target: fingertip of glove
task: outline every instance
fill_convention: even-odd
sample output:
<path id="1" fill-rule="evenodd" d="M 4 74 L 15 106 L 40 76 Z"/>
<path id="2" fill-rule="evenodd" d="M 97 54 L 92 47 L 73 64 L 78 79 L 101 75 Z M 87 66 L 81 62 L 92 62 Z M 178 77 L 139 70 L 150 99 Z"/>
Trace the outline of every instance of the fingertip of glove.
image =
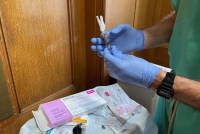
<path id="1" fill-rule="evenodd" d="M 96 38 L 92 38 L 91 41 L 92 44 L 96 44 L 97 43 L 97 39 Z"/>
<path id="2" fill-rule="evenodd" d="M 103 49 L 104 48 L 100 45 L 98 45 L 97 48 L 98 51 L 102 51 Z"/>
<path id="3" fill-rule="evenodd" d="M 91 48 L 93 51 L 96 51 L 97 49 L 95 45 L 92 45 Z"/>
<path id="4" fill-rule="evenodd" d="M 99 51 L 98 53 L 97 51 L 97 55 L 100 57 L 103 57 L 104 56 L 104 52 L 103 51 Z"/>

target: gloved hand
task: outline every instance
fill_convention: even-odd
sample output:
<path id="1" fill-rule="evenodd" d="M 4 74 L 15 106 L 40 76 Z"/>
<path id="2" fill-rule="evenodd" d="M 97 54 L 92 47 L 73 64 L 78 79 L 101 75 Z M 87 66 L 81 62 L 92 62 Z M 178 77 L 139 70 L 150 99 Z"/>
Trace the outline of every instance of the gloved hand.
<path id="1" fill-rule="evenodd" d="M 122 51 L 122 53 L 126 53 L 135 50 L 140 50 L 144 49 L 144 36 L 142 31 L 141 30 L 137 30 L 135 29 L 131 26 L 127 24 L 121 24 L 112 29 L 113 30 L 107 31 L 105 32 L 109 39 L 110 44 L 111 46 L 114 45 L 116 46 L 118 50 Z M 103 54 L 105 46 L 105 43 L 103 38 L 102 37 L 100 38 L 92 38 L 91 41 L 93 45 L 92 44 L 91 49 L 94 51 L 98 51 L 98 55 L 101 56 L 105 55 Z"/>
<path id="2" fill-rule="evenodd" d="M 106 67 L 108 69 L 110 76 L 116 79 L 129 83 L 134 84 L 138 84 L 146 87 L 150 87 L 150 86 L 157 75 L 161 69 L 161 68 L 158 67 L 141 58 L 136 57 L 136 56 L 124 54 L 122 54 L 122 52 L 117 50 L 115 46 L 113 46 L 112 49 L 111 54 L 110 51 L 106 48 L 105 47 L 104 54 L 104 55 Z"/>

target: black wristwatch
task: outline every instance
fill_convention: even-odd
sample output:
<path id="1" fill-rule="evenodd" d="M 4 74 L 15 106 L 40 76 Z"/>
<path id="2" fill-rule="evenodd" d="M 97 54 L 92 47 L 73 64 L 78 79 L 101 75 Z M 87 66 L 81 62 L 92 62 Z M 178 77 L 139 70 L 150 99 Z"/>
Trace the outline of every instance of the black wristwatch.
<path id="1" fill-rule="evenodd" d="M 157 93 L 158 95 L 167 99 L 169 99 L 173 97 L 174 96 L 174 92 L 172 86 L 173 88 L 174 80 L 174 79 L 176 75 L 168 72 L 167 73 L 161 84 L 157 89 Z"/>

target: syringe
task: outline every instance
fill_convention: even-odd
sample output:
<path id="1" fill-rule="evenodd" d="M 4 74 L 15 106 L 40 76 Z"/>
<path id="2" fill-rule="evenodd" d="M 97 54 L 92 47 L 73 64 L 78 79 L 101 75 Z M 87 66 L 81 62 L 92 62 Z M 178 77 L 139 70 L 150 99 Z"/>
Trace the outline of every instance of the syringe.
<path id="1" fill-rule="evenodd" d="M 103 18 L 104 17 L 100 16 L 100 19 L 97 15 L 96 18 L 100 28 L 101 34 L 104 39 L 106 47 L 110 50 L 111 48 L 109 41 L 109 39 L 107 35 L 105 34 L 106 26 L 103 20 Z"/>

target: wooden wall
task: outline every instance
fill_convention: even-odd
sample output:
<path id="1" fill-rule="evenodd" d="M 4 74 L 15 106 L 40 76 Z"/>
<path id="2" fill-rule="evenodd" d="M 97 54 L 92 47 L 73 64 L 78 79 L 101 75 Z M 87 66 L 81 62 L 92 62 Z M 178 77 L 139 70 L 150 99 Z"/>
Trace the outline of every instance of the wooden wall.
<path id="1" fill-rule="evenodd" d="M 34 0 L 0 0 L 0 15 L 1 23 L 0 27 L 1 31 L 0 50 L 3 56 L 3 63 L 10 95 L 14 113 L 14 115 L 5 120 L 0 122 L 0 133 L 13 134 L 19 133 L 19 129 L 28 119 L 32 118 L 31 111 L 38 108 L 39 104 L 83 90 L 86 86 L 86 60 L 85 27 L 85 0 L 50 0 L 46 1 Z"/>

